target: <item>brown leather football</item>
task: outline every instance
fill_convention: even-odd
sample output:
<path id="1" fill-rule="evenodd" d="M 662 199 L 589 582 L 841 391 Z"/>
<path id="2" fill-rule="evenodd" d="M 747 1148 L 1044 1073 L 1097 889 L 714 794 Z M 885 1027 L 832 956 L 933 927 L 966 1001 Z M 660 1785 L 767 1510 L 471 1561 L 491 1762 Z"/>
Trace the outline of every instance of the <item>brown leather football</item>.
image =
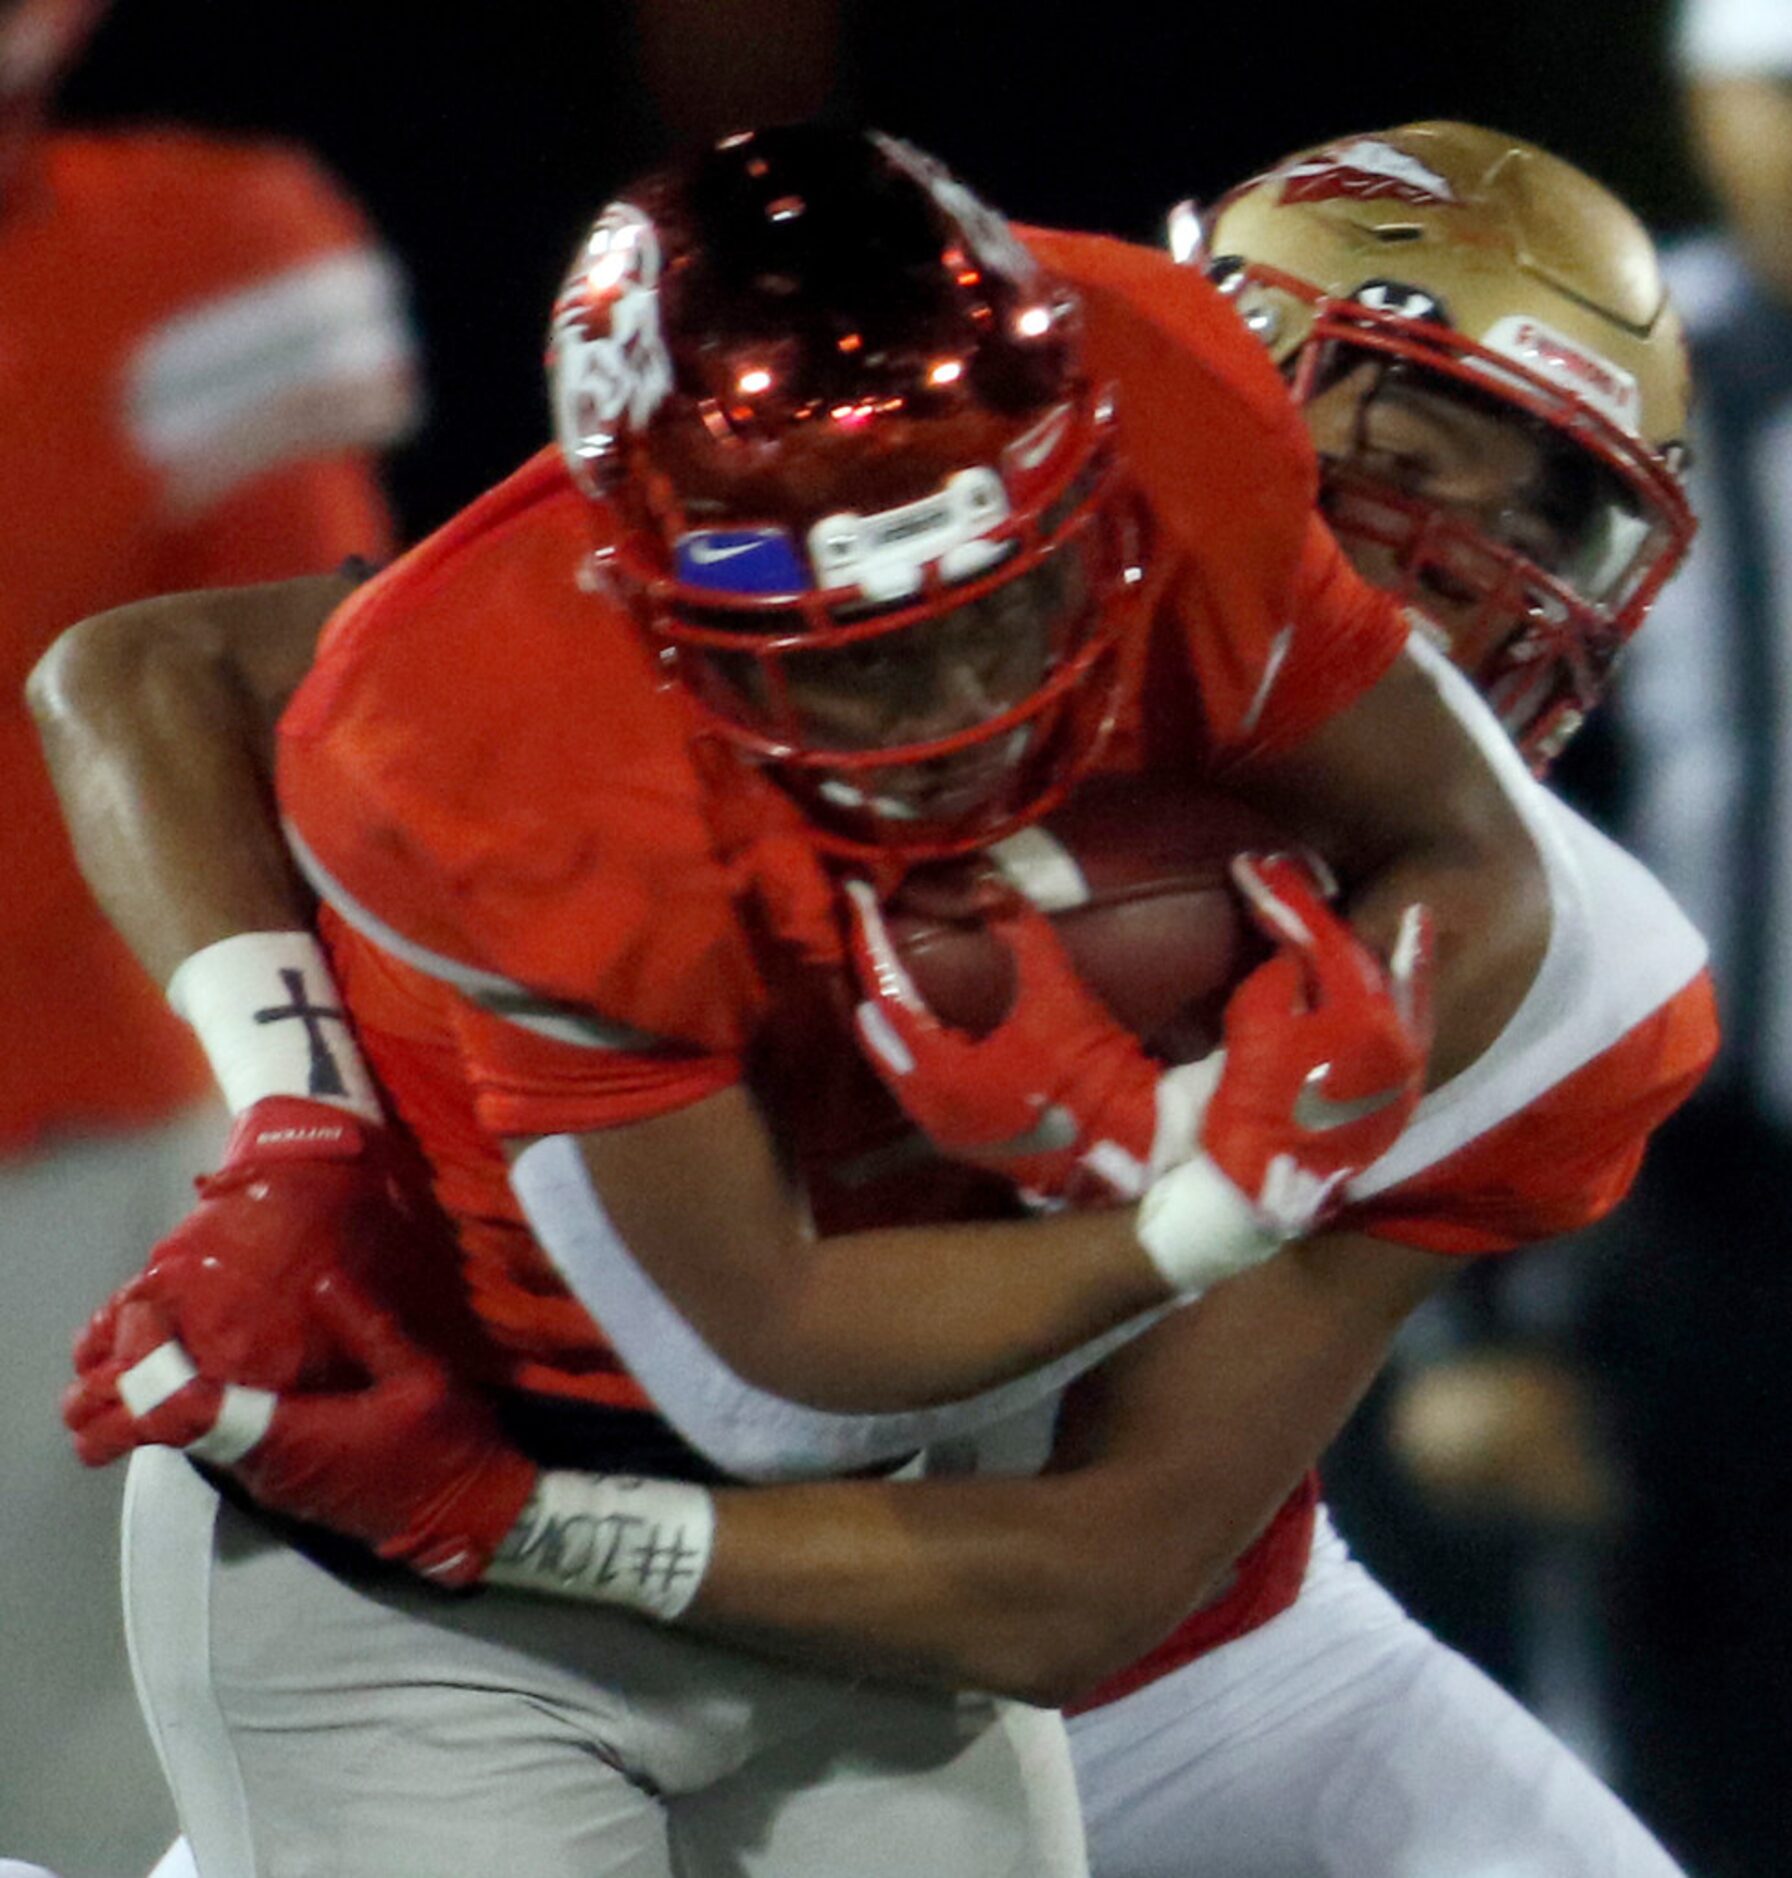
<path id="1" fill-rule="evenodd" d="M 1050 915 L 1081 975 L 1121 1022 L 1167 1062 L 1191 1061 L 1217 1044 L 1221 1014 L 1232 987 L 1268 953 L 1229 880 L 1228 863 L 1240 851 L 1285 848 L 1290 844 L 1261 813 L 1207 785 L 1180 779 L 1109 777 L 1084 785 L 1053 815 L 990 849 L 996 887 L 987 868 L 919 869 L 904 882 L 885 913 L 893 940 L 930 1007 L 947 1023 L 981 1034 L 1000 1022 L 1013 994 L 1010 954 L 984 921 L 1005 882 Z"/>

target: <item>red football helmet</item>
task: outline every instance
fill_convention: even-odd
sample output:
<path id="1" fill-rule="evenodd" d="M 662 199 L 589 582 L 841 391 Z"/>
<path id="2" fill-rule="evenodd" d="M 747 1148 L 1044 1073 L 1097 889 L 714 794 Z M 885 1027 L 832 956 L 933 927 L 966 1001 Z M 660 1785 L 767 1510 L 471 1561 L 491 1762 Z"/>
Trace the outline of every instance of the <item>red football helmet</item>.
<path id="1" fill-rule="evenodd" d="M 1648 234 L 1616 197 L 1571 165 L 1523 141 L 1476 126 L 1437 121 L 1347 138 L 1293 156 L 1229 194 L 1203 219 L 1186 204 L 1171 214 L 1171 247 L 1183 259 L 1202 262 L 1287 373 L 1321 451 L 1327 518 L 1365 575 L 1406 598 L 1483 691 L 1535 768 L 1545 768 L 1599 698 L 1621 649 L 1686 551 L 1695 528 L 1682 483 L 1689 383 L 1685 347 Z M 1483 501 L 1449 462 L 1479 455 L 1484 472 L 1500 457 L 1513 467 L 1510 488 Z"/>
<path id="2" fill-rule="evenodd" d="M 0 0 L 0 193 L 12 179 L 32 138 L 40 129 L 58 81 L 82 50 L 110 0 Z"/>
<path id="3" fill-rule="evenodd" d="M 800 804 L 823 844 L 843 852 L 928 856 L 965 851 L 1047 811 L 1087 767 L 1113 718 L 1120 640 L 1142 577 L 1140 517 L 1117 462 L 1111 399 L 1081 368 L 1077 300 L 1040 268 L 1003 219 L 930 158 L 891 137 L 806 126 L 740 134 L 641 182 L 603 212 L 578 253 L 554 313 L 549 359 L 558 433 L 572 472 L 595 506 L 598 577 L 629 604 L 669 673 L 693 698 L 706 731 L 772 775 Z"/>

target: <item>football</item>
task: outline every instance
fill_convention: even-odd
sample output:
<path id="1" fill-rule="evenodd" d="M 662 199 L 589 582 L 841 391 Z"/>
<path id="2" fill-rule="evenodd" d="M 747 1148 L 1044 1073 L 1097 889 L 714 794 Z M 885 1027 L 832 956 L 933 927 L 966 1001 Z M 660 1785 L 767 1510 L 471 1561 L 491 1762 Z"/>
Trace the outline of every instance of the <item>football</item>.
<path id="1" fill-rule="evenodd" d="M 918 869 L 906 879 L 885 911 L 892 939 L 928 1005 L 943 1021 L 981 1035 L 1001 1021 L 1013 994 L 1013 970 L 1009 951 L 985 924 L 993 879 L 1020 893 L 1050 916 L 1080 974 L 1120 1021 L 1166 1062 L 1190 1061 L 1215 1047 L 1226 998 L 1241 977 L 1269 953 L 1230 882 L 1228 863 L 1241 851 L 1286 848 L 1289 843 L 1261 813 L 1205 784 L 1182 779 L 1109 777 L 1086 784 L 1045 821 L 992 846 L 980 868 Z"/>

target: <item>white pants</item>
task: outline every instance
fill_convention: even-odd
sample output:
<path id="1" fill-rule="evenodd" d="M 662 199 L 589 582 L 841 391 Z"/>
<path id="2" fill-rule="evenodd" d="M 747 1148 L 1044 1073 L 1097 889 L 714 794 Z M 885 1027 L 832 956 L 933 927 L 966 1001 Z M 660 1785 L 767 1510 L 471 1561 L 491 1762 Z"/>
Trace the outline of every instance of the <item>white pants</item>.
<path id="1" fill-rule="evenodd" d="M 223 1133 L 222 1111 L 206 1111 L 154 1129 L 62 1143 L 42 1153 L 0 1163 L 0 1577 L 0 1853 L 41 1862 L 74 1878 L 121 1878 L 142 1872 L 165 1843 L 174 1818 L 130 1688 L 118 1607 L 116 1531 L 124 1470 L 87 1471 L 77 1463 L 58 1415 L 73 1337 L 108 1294 L 140 1267 L 151 1244 L 190 1208 L 192 1175 L 215 1165 Z"/>
<path id="2" fill-rule="evenodd" d="M 1681 1878 L 1680 1868 L 1591 1772 L 1497 1685 L 1419 1626 L 1357 1565 L 1323 1516 L 1298 1602 L 1272 1622 L 1114 1704 L 1074 1718 L 1069 1727 L 1095 1878 Z"/>
<path id="3" fill-rule="evenodd" d="M 124 1519 L 127 1626 L 139 1689 L 201 1878 L 446 1878 L 508 1872 L 552 1878 L 1082 1878 L 1086 1868 L 1064 1730 L 1056 1714 L 983 1697 L 931 1695 L 807 1674 L 600 1608 L 505 1596 L 448 1599 L 401 1578 L 342 1578 L 320 1567 L 217 1496 L 177 1453 L 151 1449 L 133 1457 Z"/>

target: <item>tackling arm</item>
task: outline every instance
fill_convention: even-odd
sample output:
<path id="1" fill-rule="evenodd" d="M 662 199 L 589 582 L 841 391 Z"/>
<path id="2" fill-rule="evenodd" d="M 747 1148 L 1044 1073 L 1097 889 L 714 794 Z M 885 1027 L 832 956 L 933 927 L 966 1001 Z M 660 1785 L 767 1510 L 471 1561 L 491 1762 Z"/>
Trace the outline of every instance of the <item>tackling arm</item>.
<path id="1" fill-rule="evenodd" d="M 960 1687 L 981 1687 L 1050 1705 L 1071 1699 L 1138 1658 L 1207 1597 L 1336 1432 L 1377 1371 L 1398 1324 L 1450 1269 L 1436 1256 L 1353 1235 L 1324 1235 L 1241 1277 L 1112 1358 L 1071 1397 L 1052 1470 L 1040 1478 L 831 1483 L 718 1491 L 709 1568 L 681 1624 L 827 1666 Z"/>
<path id="2" fill-rule="evenodd" d="M 1207 1598 L 1322 1449 L 1375 1373 L 1399 1322 L 1447 1269 L 1446 1261 L 1361 1238 L 1321 1238 L 1237 1281 L 1111 1360 L 1074 1400 L 1052 1472 L 1038 1479 L 834 1483 L 713 1491 L 678 1483 L 537 1471 L 503 1441 L 482 1398 L 450 1378 L 341 1273 L 316 1294 L 369 1383 L 343 1392 L 279 1394 L 224 1388 L 257 1414 L 226 1428 L 211 1383 L 185 1363 L 151 1299 L 119 1314 L 117 1347 L 86 1373 L 64 1408 L 84 1457 L 96 1463 L 148 1440 L 186 1447 L 232 1469 L 264 1504 L 352 1535 L 433 1578 L 622 1606 L 804 1661 L 954 1687 L 982 1687 L 1049 1704 L 1072 1698 L 1135 1660 Z"/>
<path id="3" fill-rule="evenodd" d="M 213 942 L 239 932 L 291 930 L 309 925 L 311 897 L 294 874 L 271 806 L 272 726 L 308 666 L 324 621 L 354 585 L 346 576 L 329 575 L 245 588 L 180 594 L 124 607 L 83 622 L 63 634 L 30 675 L 28 695 L 83 873 L 103 908 L 157 982 L 165 984 L 183 960 Z"/>
<path id="4" fill-rule="evenodd" d="M 1433 1088 L 1459 1073 L 1490 1046 L 1522 1002 L 1548 946 L 1552 918 L 1548 883 L 1515 798 L 1533 785 L 1494 719 L 1442 657 L 1416 642 L 1376 685 L 1291 751 L 1237 768 L 1227 783 L 1325 856 L 1352 886 L 1348 910 L 1352 926 L 1372 947 L 1388 948 L 1406 905 L 1423 901 L 1433 921 L 1436 955 L 1432 991 L 1435 1030 L 1428 1076 Z"/>

